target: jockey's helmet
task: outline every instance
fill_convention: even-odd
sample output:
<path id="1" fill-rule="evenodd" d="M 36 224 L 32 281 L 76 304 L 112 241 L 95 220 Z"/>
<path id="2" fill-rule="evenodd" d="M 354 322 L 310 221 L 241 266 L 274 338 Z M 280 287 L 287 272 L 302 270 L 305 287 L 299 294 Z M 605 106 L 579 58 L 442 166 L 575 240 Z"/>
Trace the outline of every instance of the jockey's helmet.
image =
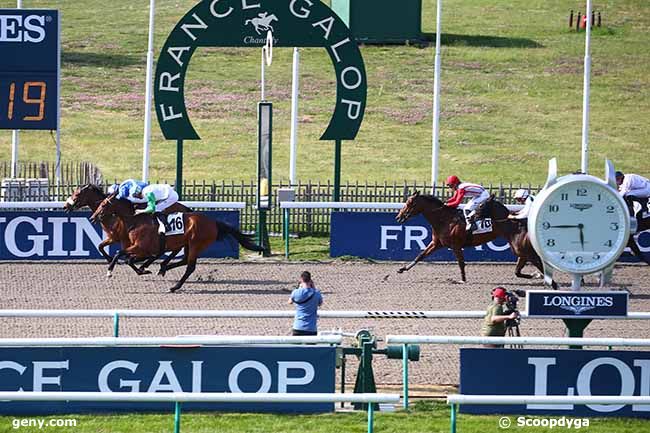
<path id="1" fill-rule="evenodd" d="M 460 184 L 460 180 L 457 176 L 453 175 L 450 175 L 446 180 L 446 185 L 449 186 L 455 186 Z"/>
<path id="2" fill-rule="evenodd" d="M 530 194 L 528 190 L 526 189 L 519 189 L 515 192 L 514 197 L 514 199 L 519 200 L 526 200 L 529 196 Z"/>

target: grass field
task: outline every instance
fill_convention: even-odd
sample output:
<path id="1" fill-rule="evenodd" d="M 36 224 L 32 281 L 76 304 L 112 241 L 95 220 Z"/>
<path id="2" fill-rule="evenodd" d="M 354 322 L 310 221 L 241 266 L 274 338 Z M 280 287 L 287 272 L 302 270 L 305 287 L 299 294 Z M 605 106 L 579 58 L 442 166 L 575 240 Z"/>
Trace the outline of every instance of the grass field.
<path id="1" fill-rule="evenodd" d="M 301 433 L 306 431 L 316 433 L 344 432 L 349 433 L 362 433 L 367 431 L 366 412 L 308 415 L 223 414 L 183 414 L 181 422 L 181 432 L 204 433 Z M 44 419 L 77 419 L 77 428 L 61 428 L 51 427 L 42 429 L 23 427 L 18 430 L 13 429 L 12 423 L 15 418 L 7 417 L 0 417 L 0 433 L 15 431 L 30 433 L 40 431 L 86 433 L 109 433 L 140 432 L 153 433 L 173 431 L 173 413 L 150 415 L 80 416 L 76 415 L 49 417 Z M 445 404 L 422 401 L 416 403 L 410 413 L 399 412 L 375 414 L 375 432 L 380 433 L 444 433 L 449 431 L 449 409 Z M 501 416 L 477 416 L 461 414 L 458 419 L 457 429 L 459 433 L 482 433 L 494 431 L 548 433 L 566 429 L 537 427 L 517 427 L 517 415 L 509 415 L 512 425 L 509 429 L 499 429 L 498 423 Z M 613 419 L 591 418 L 587 427 L 583 419 L 579 419 L 582 427 L 578 429 L 594 433 L 634 433 L 647 431 L 647 421 L 630 419 Z"/>
<path id="2" fill-rule="evenodd" d="M 534 3 L 523 0 L 453 0 L 444 3 L 443 14 L 441 156 L 441 177 L 453 172 L 480 182 L 543 182 L 548 158 L 558 155 L 562 173 L 579 168 L 582 106 L 582 67 L 585 34 L 567 29 L 568 12 L 582 2 L 556 0 Z M 112 180 L 141 174 L 145 63 L 148 13 L 146 2 L 85 0 L 81 2 L 30 0 L 24 6 L 61 8 L 63 29 L 62 146 L 64 160 L 92 160 Z M 426 180 L 430 179 L 433 49 L 410 46 L 366 46 L 362 48 L 369 81 L 368 104 L 364 123 L 355 142 L 343 142 L 342 181 Z M 593 33 L 593 66 L 591 110 L 591 169 L 600 175 L 604 157 L 612 158 L 619 169 L 649 174 L 648 146 L 650 107 L 650 46 L 647 42 L 650 28 L 650 3 L 640 0 L 598 1 L 594 7 L 602 12 L 604 26 Z M 249 180 L 255 176 L 256 128 L 255 109 L 259 94 L 259 49 L 201 49 L 193 58 L 187 86 L 191 118 L 203 140 L 186 143 L 185 178 L 189 180 L 236 179 Z M 330 180 L 333 172 L 333 144 L 318 140 L 327 123 L 334 98 L 333 73 L 327 53 L 321 49 L 302 50 L 298 178 L 305 180 Z M 288 157 L 291 48 L 275 49 L 274 62 L 268 73 L 269 99 L 275 103 L 274 179 L 288 179 Z M 175 171 L 175 143 L 163 140 L 154 119 L 151 159 L 151 178 L 173 179 Z M 156 19 L 156 56 L 169 31 L 195 1 L 159 2 Z M 24 132 L 21 137 L 20 160 L 53 160 L 55 143 L 47 132 Z M 435 25 L 435 0 L 424 0 L 423 30 L 431 36 Z M 10 132 L 0 133 L 0 160 L 10 160 Z M 15 1 L 0 0 L 0 7 L 14 7 Z"/>

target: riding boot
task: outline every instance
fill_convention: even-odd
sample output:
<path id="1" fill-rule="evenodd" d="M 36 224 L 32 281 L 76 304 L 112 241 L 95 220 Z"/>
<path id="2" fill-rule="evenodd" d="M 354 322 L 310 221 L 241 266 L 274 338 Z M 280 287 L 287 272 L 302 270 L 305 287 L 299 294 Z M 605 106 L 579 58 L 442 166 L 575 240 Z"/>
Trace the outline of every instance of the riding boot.
<path id="1" fill-rule="evenodd" d="M 466 230 L 469 234 L 470 233 L 475 229 L 475 213 L 476 212 L 472 211 L 467 214 L 466 215 Z"/>
<path id="2" fill-rule="evenodd" d="M 155 215 L 156 216 L 159 223 L 159 233 L 164 234 L 171 230 L 170 229 L 167 219 L 167 215 L 166 215 L 161 212 L 156 212 Z"/>

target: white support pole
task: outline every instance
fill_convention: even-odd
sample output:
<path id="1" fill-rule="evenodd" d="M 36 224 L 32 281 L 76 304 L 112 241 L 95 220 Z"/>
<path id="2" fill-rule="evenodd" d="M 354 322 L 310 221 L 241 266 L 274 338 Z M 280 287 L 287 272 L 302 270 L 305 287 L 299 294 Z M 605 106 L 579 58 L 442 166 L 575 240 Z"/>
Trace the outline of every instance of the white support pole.
<path id="1" fill-rule="evenodd" d="M 585 45 L 584 68 L 583 101 L 582 137 L 581 166 L 581 171 L 586 174 L 588 171 L 588 166 L 589 162 L 588 157 L 588 151 L 589 139 L 588 135 L 589 127 L 589 112 L 590 90 L 590 81 L 591 59 L 590 49 L 591 35 L 591 20 L 592 2 L 591 0 L 587 0 L 586 21 L 586 36 Z"/>
<path id="2" fill-rule="evenodd" d="M 299 67 L 300 57 L 298 48 L 294 46 L 293 57 L 292 80 L 291 120 L 290 152 L 290 166 L 289 171 L 290 185 L 297 184 L 296 173 L 297 136 L 298 130 L 298 109 L 299 87 Z"/>
<path id="3" fill-rule="evenodd" d="M 11 164 L 11 178 L 17 177 L 18 173 L 18 157 L 19 135 L 19 130 L 13 130 L 12 133 Z M 17 8 L 20 9 L 22 8 L 22 0 L 17 0 Z"/>
<path id="4" fill-rule="evenodd" d="M 265 55 L 266 47 L 262 47 L 261 62 L 261 101 L 265 101 Z"/>
<path id="5" fill-rule="evenodd" d="M 60 38 L 61 32 L 61 16 L 59 13 L 58 18 L 58 36 L 59 40 L 57 46 L 57 99 L 57 117 L 56 140 L 55 172 L 56 195 L 55 199 L 59 200 L 59 188 L 61 181 L 61 101 L 61 42 Z"/>
<path id="6" fill-rule="evenodd" d="M 442 0 L 437 0 L 436 27 L 436 41 L 434 63 L 434 88 L 433 111 L 432 167 L 431 180 L 432 193 L 435 193 L 435 186 L 438 178 L 439 148 L 439 128 L 440 106 L 440 93 L 441 85 L 440 81 L 441 65 L 440 53 L 441 37 L 441 24 Z"/>
<path id="7" fill-rule="evenodd" d="M 144 126 L 143 149 L 142 181 L 148 182 L 149 174 L 149 159 L 151 135 L 152 94 L 153 54 L 153 50 L 155 22 L 155 0 L 150 0 L 149 21 L 148 45 L 146 71 L 145 98 L 145 111 Z"/>

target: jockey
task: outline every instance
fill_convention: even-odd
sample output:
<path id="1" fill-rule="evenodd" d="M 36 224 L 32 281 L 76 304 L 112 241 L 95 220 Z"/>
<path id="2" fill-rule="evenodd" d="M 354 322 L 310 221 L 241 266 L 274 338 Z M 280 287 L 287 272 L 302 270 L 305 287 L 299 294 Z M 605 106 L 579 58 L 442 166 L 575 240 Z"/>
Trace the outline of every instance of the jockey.
<path id="1" fill-rule="evenodd" d="M 142 181 L 138 181 L 133 179 L 127 179 L 120 184 L 116 189 L 114 185 L 109 188 L 109 193 L 111 193 L 111 190 L 118 192 L 116 198 L 121 199 L 128 199 L 133 202 L 132 197 L 133 192 L 140 190 L 145 187 L 148 183 Z M 142 203 L 142 201 L 138 201 L 137 203 Z"/>
<path id="2" fill-rule="evenodd" d="M 529 190 L 525 189 L 519 189 L 514 193 L 514 198 L 518 204 L 525 205 L 522 209 L 508 216 L 509 219 L 522 220 L 527 219 L 535 197 L 530 194 Z"/>
<path id="3" fill-rule="evenodd" d="M 630 209 L 630 215 L 633 216 L 635 215 L 633 202 L 637 202 L 642 206 L 637 217 L 642 218 L 644 212 L 648 211 L 648 201 L 650 197 L 650 180 L 642 176 L 635 174 L 625 174 L 619 171 L 617 171 L 615 175 L 617 185 L 618 185 L 619 192 L 624 198 Z"/>
<path id="4" fill-rule="evenodd" d="M 455 209 L 460 205 L 464 197 L 468 197 L 470 198 L 469 202 L 465 205 L 464 212 L 467 223 L 466 230 L 469 231 L 472 229 L 473 219 L 477 208 L 489 198 L 489 193 L 480 185 L 466 182 L 462 183 L 458 177 L 454 175 L 447 177 L 446 185 L 454 191 L 453 196 L 444 205 Z"/>
<path id="5" fill-rule="evenodd" d="M 166 217 L 160 214 L 178 201 L 178 195 L 172 187 L 166 184 L 152 184 L 142 188 L 136 188 L 132 193 L 133 198 L 138 201 L 131 200 L 135 202 L 146 202 L 148 206 L 144 209 L 135 210 L 135 215 L 145 213 L 156 214 L 160 223 L 159 232 L 164 234 L 167 227 Z"/>

